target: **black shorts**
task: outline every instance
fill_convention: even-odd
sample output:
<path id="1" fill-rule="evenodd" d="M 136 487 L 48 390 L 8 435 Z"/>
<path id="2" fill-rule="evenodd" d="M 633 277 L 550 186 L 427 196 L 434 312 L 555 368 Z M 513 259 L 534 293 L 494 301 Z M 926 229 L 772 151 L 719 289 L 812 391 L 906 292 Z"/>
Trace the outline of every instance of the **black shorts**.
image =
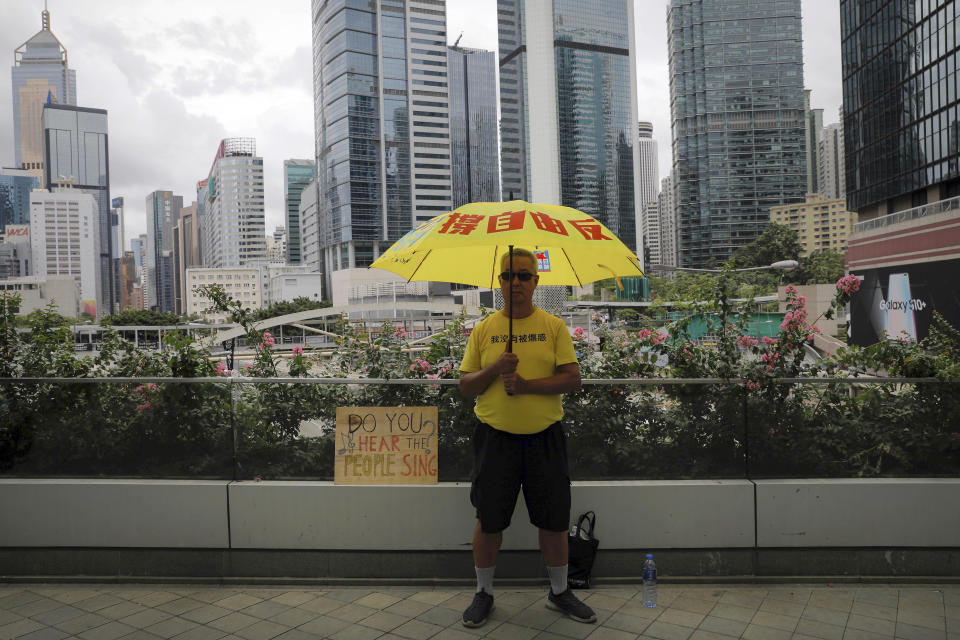
<path id="1" fill-rule="evenodd" d="M 565 435 L 559 422 L 553 424 L 541 432 L 527 435 L 519 435 L 498 430 L 478 420 L 473 437 L 474 465 L 472 475 L 471 500 L 484 533 L 497 533 L 509 527 L 519 491 L 522 487 L 531 523 L 538 528 L 556 532 L 568 530 L 571 504 L 570 484 Z"/>

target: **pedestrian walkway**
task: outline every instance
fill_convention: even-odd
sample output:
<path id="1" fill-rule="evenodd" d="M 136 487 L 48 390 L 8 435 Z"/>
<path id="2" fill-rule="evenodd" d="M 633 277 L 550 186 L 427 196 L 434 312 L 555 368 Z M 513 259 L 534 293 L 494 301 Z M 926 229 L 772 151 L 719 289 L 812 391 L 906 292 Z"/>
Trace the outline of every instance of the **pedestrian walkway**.
<path id="1" fill-rule="evenodd" d="M 759 640 L 880 640 L 960 640 L 960 585 L 660 585 L 659 606 L 652 609 L 641 606 L 638 586 L 604 586 L 579 594 L 598 612 L 597 624 L 576 623 L 545 607 L 545 587 L 497 588 L 494 614 L 485 626 L 469 630 L 460 624 L 461 613 L 472 599 L 472 588 L 316 588 L 216 586 L 0 584 L 0 640 L 59 640 L 66 637 L 87 640 L 305 640 L 319 638 L 342 640 L 402 639 L 411 640 L 476 640 L 478 636 L 506 640 L 640 640 L 727 640 L 732 637 Z"/>

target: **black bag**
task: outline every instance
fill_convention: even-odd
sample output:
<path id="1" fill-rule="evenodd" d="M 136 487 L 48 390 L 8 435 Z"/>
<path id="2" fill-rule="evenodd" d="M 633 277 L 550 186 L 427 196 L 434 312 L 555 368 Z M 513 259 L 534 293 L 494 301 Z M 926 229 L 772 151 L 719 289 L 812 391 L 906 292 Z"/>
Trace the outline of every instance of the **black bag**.
<path id="1" fill-rule="evenodd" d="M 587 511 L 580 516 L 575 526 L 571 527 L 568 536 L 569 549 L 568 586 L 573 589 L 582 589 L 590 587 L 590 578 L 599 543 L 594 534 L 596 516 L 593 511 Z"/>

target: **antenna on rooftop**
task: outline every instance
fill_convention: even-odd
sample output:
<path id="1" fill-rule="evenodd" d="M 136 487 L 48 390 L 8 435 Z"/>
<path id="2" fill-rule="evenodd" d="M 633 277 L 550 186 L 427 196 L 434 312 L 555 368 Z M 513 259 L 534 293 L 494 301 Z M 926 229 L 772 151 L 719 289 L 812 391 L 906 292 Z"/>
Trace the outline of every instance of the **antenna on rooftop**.
<path id="1" fill-rule="evenodd" d="M 464 34 L 461 31 L 461 33 L 458 37 L 453 46 L 455 48 L 457 47 Z"/>

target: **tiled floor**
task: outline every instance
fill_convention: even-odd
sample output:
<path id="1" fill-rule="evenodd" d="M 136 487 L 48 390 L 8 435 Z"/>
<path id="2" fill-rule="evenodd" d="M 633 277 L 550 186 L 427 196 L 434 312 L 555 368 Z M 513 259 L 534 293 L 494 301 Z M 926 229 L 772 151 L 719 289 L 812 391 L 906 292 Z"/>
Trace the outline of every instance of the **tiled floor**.
<path id="1" fill-rule="evenodd" d="M 495 611 L 486 625 L 478 629 L 465 629 L 459 618 L 472 597 L 472 589 L 370 588 L 317 588 L 210 586 L 0 584 L 0 640 L 58 640 L 72 636 L 84 640 L 274 640 L 307 640 L 313 638 L 340 640 L 400 639 L 474 640 L 478 637 L 506 640 L 588 639 L 595 640 L 722 640 L 739 637 L 753 640 L 930 639 L 960 640 L 960 585 L 851 585 L 823 586 L 797 585 L 660 585 L 659 606 L 651 610 L 642 606 L 636 586 L 601 587 L 580 594 L 598 612 L 598 623 L 590 625 L 574 622 L 544 607 L 545 588 L 499 588 L 495 594 Z"/>

